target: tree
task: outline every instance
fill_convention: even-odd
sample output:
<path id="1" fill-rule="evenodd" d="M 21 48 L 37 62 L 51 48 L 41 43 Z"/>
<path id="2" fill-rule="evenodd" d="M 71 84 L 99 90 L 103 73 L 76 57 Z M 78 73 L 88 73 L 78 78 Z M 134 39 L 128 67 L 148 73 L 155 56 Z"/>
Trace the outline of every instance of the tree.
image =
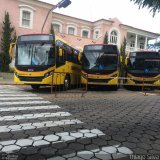
<path id="1" fill-rule="evenodd" d="M 156 12 L 160 12 L 160 0 L 129 0 L 131 1 L 135 2 L 134 3 L 139 5 L 139 9 L 140 8 L 148 7 L 146 8 L 150 9 L 150 12 L 153 12 L 153 16 L 155 16 Z"/>
<path id="2" fill-rule="evenodd" d="M 121 65 L 121 76 L 124 77 L 125 75 L 125 66 L 126 52 L 126 46 L 127 42 L 125 36 L 124 39 L 122 46 L 121 44 L 120 53 L 120 57 L 121 63 L 120 61 Z"/>
<path id="3" fill-rule="evenodd" d="M 105 33 L 107 34 L 105 34 L 103 42 L 104 44 L 108 44 L 108 32 Z"/>
<path id="4" fill-rule="evenodd" d="M 11 26 L 11 24 L 9 14 L 8 12 L 5 12 L 5 15 L 4 20 L 2 26 L 2 31 L 1 46 L 1 52 L 2 62 L 2 66 L 1 71 L 9 71 L 9 65 L 10 61 L 9 52 L 10 43 L 13 42 L 12 35 L 15 37 L 14 38 L 15 40 L 16 34 L 17 33 L 14 33 L 14 27 Z M 13 33 L 15 34 L 14 35 L 13 34 Z"/>

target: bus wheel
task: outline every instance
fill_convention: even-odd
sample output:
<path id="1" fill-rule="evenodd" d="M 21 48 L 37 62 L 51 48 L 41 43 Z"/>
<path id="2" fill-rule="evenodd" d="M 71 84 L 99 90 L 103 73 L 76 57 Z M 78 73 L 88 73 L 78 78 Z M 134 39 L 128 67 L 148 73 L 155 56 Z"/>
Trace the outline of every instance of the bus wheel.
<path id="1" fill-rule="evenodd" d="M 40 85 L 31 85 L 32 89 L 35 89 L 36 90 L 40 88 Z"/>
<path id="2" fill-rule="evenodd" d="M 119 90 L 118 89 L 118 87 L 119 86 L 116 85 L 112 86 L 112 90 L 115 91 Z"/>
<path id="3" fill-rule="evenodd" d="M 65 78 L 63 87 L 65 91 L 70 89 L 70 80 L 69 76 L 65 76 L 67 77 Z"/>

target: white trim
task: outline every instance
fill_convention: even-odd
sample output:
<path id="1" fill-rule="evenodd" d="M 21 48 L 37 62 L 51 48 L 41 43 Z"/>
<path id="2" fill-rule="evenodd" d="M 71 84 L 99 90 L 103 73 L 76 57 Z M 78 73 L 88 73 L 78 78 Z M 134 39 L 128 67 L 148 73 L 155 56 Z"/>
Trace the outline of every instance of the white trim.
<path id="1" fill-rule="evenodd" d="M 80 26 L 75 23 L 69 22 L 68 21 L 67 26 L 73 26 L 77 27 Z"/>
<path id="2" fill-rule="evenodd" d="M 28 5 L 24 5 L 22 4 L 18 6 L 20 7 L 18 8 L 26 8 L 30 9 L 34 11 L 35 11 L 37 10 L 33 7 Z"/>
<path id="3" fill-rule="evenodd" d="M 53 18 L 52 21 L 52 23 L 56 22 L 60 22 L 59 23 L 63 24 L 63 21 L 55 18 Z"/>
<path id="4" fill-rule="evenodd" d="M 67 25 L 67 34 L 69 34 L 68 31 L 69 28 L 74 28 L 75 30 L 74 34 L 72 35 L 77 35 L 77 27 L 73 25 Z"/>
<path id="5" fill-rule="evenodd" d="M 87 26 L 81 26 L 81 29 L 86 29 L 91 30 L 91 28 Z"/>
<path id="6" fill-rule="evenodd" d="M 20 9 L 20 22 L 19 20 L 20 24 L 19 23 L 20 27 L 28 29 L 32 29 L 33 27 L 33 20 L 35 8 L 32 7 L 27 5 L 19 5 Z M 22 19 L 24 10 L 25 11 L 26 11 L 30 13 L 30 22 L 29 26 L 24 26 L 22 23 Z"/>

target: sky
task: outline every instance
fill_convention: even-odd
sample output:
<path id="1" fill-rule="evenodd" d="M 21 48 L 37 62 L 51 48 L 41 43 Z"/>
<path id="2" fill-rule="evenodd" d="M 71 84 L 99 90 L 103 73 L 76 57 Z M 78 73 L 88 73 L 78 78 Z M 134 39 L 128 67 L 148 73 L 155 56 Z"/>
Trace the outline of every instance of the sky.
<path id="1" fill-rule="evenodd" d="M 148 8 L 139 9 L 139 6 L 134 4 L 134 3 L 129 0 L 70 0 L 73 2 L 66 8 L 58 8 L 53 11 L 55 12 L 71 16 L 82 19 L 91 21 L 95 21 L 99 19 L 106 19 L 113 18 L 117 17 L 123 24 L 131 26 L 148 31 L 156 33 L 160 33 L 160 13 L 157 13 L 153 18 L 153 15 Z M 45 2 L 52 4 L 56 4 L 61 0 L 39 0 Z"/>

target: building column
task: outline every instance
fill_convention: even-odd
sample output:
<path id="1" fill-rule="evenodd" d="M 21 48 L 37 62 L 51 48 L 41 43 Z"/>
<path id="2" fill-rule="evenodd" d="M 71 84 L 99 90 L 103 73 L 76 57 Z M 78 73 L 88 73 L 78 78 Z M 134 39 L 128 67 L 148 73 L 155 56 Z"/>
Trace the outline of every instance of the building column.
<path id="1" fill-rule="evenodd" d="M 145 40 L 145 44 L 144 49 L 147 49 L 147 45 L 148 39 L 146 36 Z"/>
<path id="2" fill-rule="evenodd" d="M 135 44 L 134 50 L 136 51 L 137 50 L 137 46 L 138 36 L 136 33 Z"/>

